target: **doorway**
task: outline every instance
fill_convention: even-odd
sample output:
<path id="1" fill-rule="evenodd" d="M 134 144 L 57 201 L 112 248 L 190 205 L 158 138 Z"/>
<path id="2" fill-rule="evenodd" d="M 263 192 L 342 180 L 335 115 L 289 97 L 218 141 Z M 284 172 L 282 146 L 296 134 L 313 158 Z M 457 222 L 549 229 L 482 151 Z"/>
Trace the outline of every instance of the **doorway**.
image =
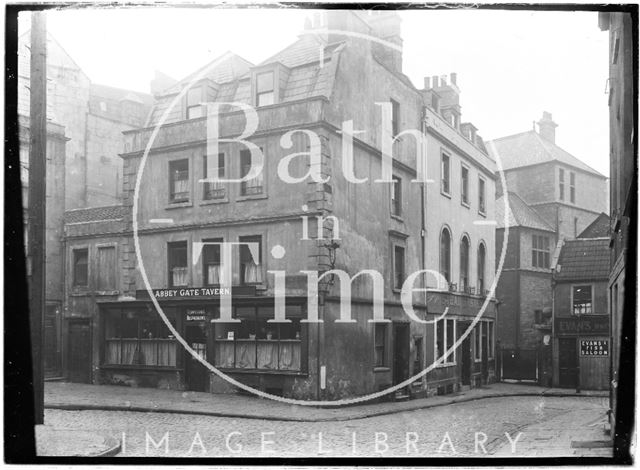
<path id="1" fill-rule="evenodd" d="M 559 359 L 558 363 L 559 373 L 559 387 L 566 388 L 575 388 L 577 384 L 577 367 L 578 363 L 577 352 L 577 342 L 575 338 L 559 338 Z"/>
<path id="2" fill-rule="evenodd" d="M 472 335 L 468 333 L 461 344 L 461 381 L 462 385 L 471 385 L 471 371 L 472 363 L 471 340 Z M 458 330 L 459 334 L 464 334 L 470 326 L 470 322 L 460 322 L 458 325 Z"/>
<path id="3" fill-rule="evenodd" d="M 393 330 L 394 360 L 393 381 L 394 385 L 402 382 L 409 378 L 410 348 L 410 338 L 409 323 L 393 323 Z"/>
<path id="4" fill-rule="evenodd" d="M 91 331 L 90 324 L 88 319 L 70 320 L 68 332 L 68 352 L 67 356 L 68 372 L 68 378 L 70 382 L 87 383 L 91 383 L 91 371 L 92 367 L 91 360 Z"/>
<path id="5" fill-rule="evenodd" d="M 188 391 L 207 391 L 208 387 L 208 378 L 209 376 L 208 369 L 204 366 L 187 351 L 185 349 L 184 361 L 185 359 L 185 383 Z M 188 344 L 202 359 L 207 360 L 207 326 L 205 322 L 189 322 L 185 329 L 185 337 Z"/>

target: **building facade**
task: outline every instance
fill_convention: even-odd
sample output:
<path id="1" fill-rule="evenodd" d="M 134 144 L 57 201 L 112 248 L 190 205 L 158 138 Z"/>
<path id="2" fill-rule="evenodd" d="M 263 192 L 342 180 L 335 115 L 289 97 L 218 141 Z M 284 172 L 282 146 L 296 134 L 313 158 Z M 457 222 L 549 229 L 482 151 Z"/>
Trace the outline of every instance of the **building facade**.
<path id="1" fill-rule="evenodd" d="M 601 238 L 587 238 L 563 241 L 558 260 L 554 268 L 554 276 L 553 299 L 554 303 L 553 354 L 553 385 L 558 387 L 595 390 L 607 390 L 609 385 L 610 359 L 610 320 L 607 309 L 608 299 L 607 287 L 609 270 L 609 260 L 608 237 Z"/>
<path id="2" fill-rule="evenodd" d="M 488 296 L 494 279 L 494 231 L 492 225 L 474 222 L 494 219 L 495 165 L 471 123 L 461 123 L 456 76 L 425 81 L 424 90 L 417 89 L 401 71 L 402 55 L 346 33 L 356 32 L 402 44 L 399 19 L 394 13 L 366 14 L 345 11 L 328 13 L 317 23 L 346 34 L 302 34 L 297 42 L 257 66 L 229 52 L 207 65 L 197 80 L 191 75 L 158 95 L 146 127 L 125 132 L 123 205 L 114 230 L 103 214 L 98 222 L 88 211 L 73 211 L 82 222 L 67 224 L 67 320 L 85 322 L 87 334 L 85 381 L 232 393 L 238 388 L 206 369 L 195 354 L 244 385 L 270 393 L 302 399 L 336 399 L 372 393 L 403 382 L 437 362 L 426 375 L 397 394 L 419 396 L 447 392 L 493 380 L 495 373 L 495 300 Z M 237 139 L 246 127 L 246 113 L 236 106 L 221 107 L 218 136 L 225 139 L 214 154 L 207 147 L 207 111 L 202 102 L 243 103 L 257 110 L 257 129 L 247 139 L 261 150 L 265 162 L 260 173 L 251 171 L 261 163 Z M 186 352 L 156 312 L 147 287 L 194 353 Z M 423 162 L 417 155 L 426 141 L 426 171 L 433 183 L 416 183 Z M 270 322 L 277 310 L 276 292 L 283 289 L 285 323 Z M 227 285 L 231 290 L 232 318 L 225 317 L 222 292 Z M 205 181 L 212 168 L 226 178 L 246 178 L 241 182 Z M 88 274 L 74 278 L 78 260 L 89 259 Z M 382 182 L 384 155 L 391 153 L 390 178 Z M 406 299 L 400 294 L 409 277 L 414 291 Z M 148 156 L 143 151 L 156 131 Z M 406 130 L 417 130 L 426 140 L 417 138 Z M 314 168 L 322 183 L 308 176 Z M 234 243 L 227 254 L 221 242 Z M 293 180 L 282 181 L 285 169 Z M 106 272 L 95 263 L 114 267 Z M 137 240 L 132 236 L 135 216 Z M 474 323 L 484 305 L 482 319 Z"/>
<path id="3" fill-rule="evenodd" d="M 637 83 L 633 73 L 638 70 L 637 55 L 633 53 L 638 40 L 637 12 L 605 12 L 599 14 L 599 25 L 601 30 L 609 32 L 609 75 L 608 88 L 610 147 L 610 204 L 611 226 L 610 242 L 611 254 L 611 271 L 608 284 L 610 301 L 612 345 L 611 358 L 611 416 L 612 434 L 616 446 L 623 448 L 628 445 L 628 435 L 633 425 L 632 420 L 626 418 L 624 413 L 618 413 L 618 389 L 632 391 L 635 383 L 632 374 L 622 372 L 635 370 L 635 366 L 630 358 L 635 354 L 634 341 L 624 342 L 623 331 L 635 331 L 636 285 L 626 272 L 636 273 L 636 258 L 628 255 L 631 246 L 631 254 L 637 242 L 637 231 L 633 218 L 637 213 L 637 104 L 634 98 L 637 94 Z M 617 433 L 617 422 L 622 431 Z"/>
<path id="4" fill-rule="evenodd" d="M 60 376 L 62 368 L 61 359 L 62 336 L 63 277 L 65 273 L 62 264 L 64 253 L 63 245 L 64 183 L 65 146 L 67 142 L 64 127 L 52 122 L 47 122 L 46 159 L 46 188 L 45 253 L 45 273 L 46 281 L 45 288 L 46 310 L 44 316 L 44 368 L 46 376 Z M 28 198 L 30 135 L 30 124 L 28 116 L 19 115 L 19 131 L 21 176 L 24 226 L 25 254 L 28 254 L 27 248 L 28 244 L 29 204 Z M 31 274 L 30 266 L 26 274 Z"/>

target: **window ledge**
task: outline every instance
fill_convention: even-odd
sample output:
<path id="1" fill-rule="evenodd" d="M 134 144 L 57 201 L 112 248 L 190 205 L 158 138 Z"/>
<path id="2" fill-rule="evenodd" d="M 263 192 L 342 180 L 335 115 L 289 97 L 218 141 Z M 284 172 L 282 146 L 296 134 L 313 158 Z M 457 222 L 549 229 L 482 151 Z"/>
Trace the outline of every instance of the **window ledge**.
<path id="1" fill-rule="evenodd" d="M 132 370 L 130 369 L 143 370 L 154 370 L 175 371 L 179 371 L 184 369 L 176 366 L 163 366 L 153 365 L 131 364 L 101 364 L 100 367 L 102 369 L 125 369 Z"/>
<path id="2" fill-rule="evenodd" d="M 482 211 L 478 210 L 478 214 L 484 218 L 486 218 L 486 211 Z"/>
<path id="3" fill-rule="evenodd" d="M 391 218 L 399 222 L 404 223 L 402 216 L 394 214 L 391 214 Z"/>
<path id="4" fill-rule="evenodd" d="M 83 288 L 80 288 L 76 287 L 68 294 L 71 296 L 85 296 L 91 294 L 92 291 L 87 287 Z"/>
<path id="5" fill-rule="evenodd" d="M 442 195 L 450 199 L 451 199 L 451 194 L 442 190 L 440 191 L 441 195 Z"/>
<path id="6" fill-rule="evenodd" d="M 462 206 L 468 208 L 469 210 L 470 206 L 470 203 L 466 202 L 465 202 L 461 200 L 461 204 Z"/>
<path id="7" fill-rule="evenodd" d="M 229 203 L 229 199 L 225 197 L 226 198 L 212 199 L 202 199 L 199 205 L 203 206 L 204 205 L 209 205 L 220 204 Z"/>
<path id="8" fill-rule="evenodd" d="M 444 368 L 453 367 L 457 365 L 456 361 L 451 363 L 446 363 L 437 365 L 436 368 Z"/>
<path id="9" fill-rule="evenodd" d="M 118 290 L 97 290 L 99 291 L 95 291 L 95 295 L 102 296 L 108 296 L 117 295 L 121 292 Z"/>
<path id="10" fill-rule="evenodd" d="M 373 372 L 388 372 L 392 369 L 390 367 L 384 366 L 375 366 L 373 370 L 375 371 Z"/>
<path id="11" fill-rule="evenodd" d="M 216 367 L 219 369 L 231 374 L 256 374 L 279 375 L 296 376 L 305 377 L 309 376 L 307 372 L 295 371 L 280 370 L 260 369 L 244 369 L 228 368 Z"/>
<path id="12" fill-rule="evenodd" d="M 170 203 L 164 207 L 167 210 L 180 208 L 193 207 L 193 203 L 189 201 L 185 202 L 175 203 Z"/>
<path id="13" fill-rule="evenodd" d="M 268 198 L 267 194 L 263 193 L 261 193 L 263 194 L 238 196 L 236 199 L 236 201 L 257 200 L 263 199 L 267 199 Z"/>

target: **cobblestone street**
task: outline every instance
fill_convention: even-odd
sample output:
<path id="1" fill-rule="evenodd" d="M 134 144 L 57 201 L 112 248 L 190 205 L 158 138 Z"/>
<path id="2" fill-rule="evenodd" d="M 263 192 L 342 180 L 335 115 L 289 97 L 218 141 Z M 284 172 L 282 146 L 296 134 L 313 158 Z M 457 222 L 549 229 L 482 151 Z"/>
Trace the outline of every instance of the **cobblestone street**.
<path id="1" fill-rule="evenodd" d="M 84 411 L 46 410 L 45 423 L 58 429 L 83 429 L 108 434 L 122 441 L 121 456 L 284 456 L 293 457 L 316 456 L 489 456 L 497 453 L 501 456 L 531 455 L 531 446 L 535 441 L 538 455 L 545 455 L 543 441 L 539 440 L 541 430 L 545 430 L 551 450 L 554 433 L 561 433 L 564 427 L 575 431 L 574 440 L 589 439 L 582 431 L 594 433 L 595 427 L 580 429 L 579 423 L 594 422 L 603 416 L 606 410 L 605 398 L 595 397 L 572 398 L 549 397 L 502 397 L 466 402 L 422 410 L 409 411 L 383 416 L 337 422 L 288 422 L 268 420 L 231 418 L 165 413 L 90 410 Z M 553 455 L 563 455 L 556 443 Z M 574 455 L 568 447 L 565 456 Z M 516 452 L 511 452 L 512 440 Z"/>

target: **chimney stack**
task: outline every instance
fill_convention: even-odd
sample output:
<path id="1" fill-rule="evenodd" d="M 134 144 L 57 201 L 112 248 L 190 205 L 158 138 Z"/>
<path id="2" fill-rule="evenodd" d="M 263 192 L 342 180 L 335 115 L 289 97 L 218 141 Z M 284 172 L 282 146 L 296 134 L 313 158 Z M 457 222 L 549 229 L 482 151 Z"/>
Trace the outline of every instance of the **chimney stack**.
<path id="1" fill-rule="evenodd" d="M 558 125 L 552 120 L 552 114 L 544 110 L 542 117 L 538 122 L 539 132 L 540 136 L 549 141 L 555 144 L 555 129 Z"/>

